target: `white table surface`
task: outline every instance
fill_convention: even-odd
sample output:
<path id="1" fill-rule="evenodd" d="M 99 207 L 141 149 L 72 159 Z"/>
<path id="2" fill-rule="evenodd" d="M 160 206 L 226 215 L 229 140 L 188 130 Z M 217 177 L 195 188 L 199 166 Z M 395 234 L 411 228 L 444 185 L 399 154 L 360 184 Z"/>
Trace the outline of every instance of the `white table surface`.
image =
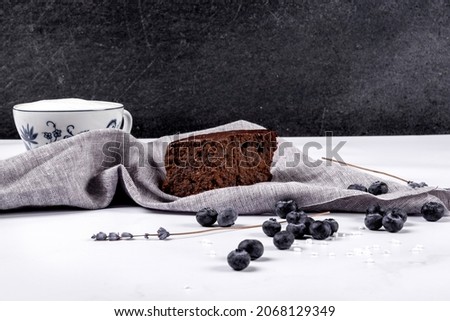
<path id="1" fill-rule="evenodd" d="M 117 205 L 106 209 L 94 210 L 62 209 L 0 212 L 0 300 L 292 300 L 450 300 L 450 218 L 446 216 L 438 222 L 431 223 L 418 216 L 409 217 L 404 229 L 398 233 L 362 230 L 364 214 L 332 213 L 326 217 L 334 217 L 340 224 L 339 232 L 346 235 L 327 241 L 297 241 L 294 247 L 286 251 L 276 250 L 268 237 L 259 228 L 246 230 L 219 232 L 194 236 L 176 237 L 165 241 L 140 239 L 131 241 L 101 242 L 91 240 L 90 235 L 100 231 L 109 232 L 154 233 L 161 225 L 173 233 L 201 229 L 193 215 L 153 211 L 133 205 Z M 450 187 L 450 165 L 449 135 L 436 136 L 352 137 L 333 137 L 333 145 L 346 141 L 339 154 L 347 162 L 385 171 L 409 179 L 443 187 Z M 255 238 L 261 240 L 265 246 L 264 256 L 239 273 L 227 266 L 226 256 L 242 239 Z M 22 142 L 15 140 L 0 140 L 0 158 L 4 159 L 25 151 Z M 261 224 L 269 216 L 241 216 L 235 225 Z M 312 140 L 325 145 L 325 137 L 285 138 L 300 146 Z M 317 158 L 325 156 L 325 150 L 310 149 L 310 156 Z"/>

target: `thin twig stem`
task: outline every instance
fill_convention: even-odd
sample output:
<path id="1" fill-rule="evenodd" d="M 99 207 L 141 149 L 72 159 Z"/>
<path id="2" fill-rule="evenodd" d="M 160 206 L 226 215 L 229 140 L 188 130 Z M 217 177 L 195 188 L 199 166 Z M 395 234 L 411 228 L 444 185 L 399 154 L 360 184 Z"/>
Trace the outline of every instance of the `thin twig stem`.
<path id="1" fill-rule="evenodd" d="M 385 175 L 402 181 L 407 183 L 411 181 L 409 180 L 407 180 L 397 176 L 381 171 L 371 169 L 356 165 L 349 163 L 336 160 L 330 158 L 322 157 L 322 159 L 338 163 L 344 165 L 357 168 L 363 170 L 368 171 L 379 174 Z"/>

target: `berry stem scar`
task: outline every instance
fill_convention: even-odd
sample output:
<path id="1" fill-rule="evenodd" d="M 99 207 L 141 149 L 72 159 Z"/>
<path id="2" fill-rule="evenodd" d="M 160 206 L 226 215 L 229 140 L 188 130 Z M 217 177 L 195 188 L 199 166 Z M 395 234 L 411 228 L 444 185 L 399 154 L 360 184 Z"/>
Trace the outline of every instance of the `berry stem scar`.
<path id="1" fill-rule="evenodd" d="M 330 158 L 322 157 L 323 160 L 326 160 L 334 162 L 356 168 L 363 170 L 368 171 L 375 173 L 384 175 L 400 180 L 404 182 L 409 183 L 410 181 L 394 175 L 381 171 L 371 169 L 356 165 L 349 163 L 336 160 Z"/>

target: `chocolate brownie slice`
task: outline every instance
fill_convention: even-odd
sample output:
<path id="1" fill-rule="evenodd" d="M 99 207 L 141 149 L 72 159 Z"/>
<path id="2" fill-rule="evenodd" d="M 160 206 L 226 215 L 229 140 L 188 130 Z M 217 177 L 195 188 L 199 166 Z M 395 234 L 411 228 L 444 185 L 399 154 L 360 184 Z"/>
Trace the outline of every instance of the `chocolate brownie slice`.
<path id="1" fill-rule="evenodd" d="M 167 148 L 165 159 L 166 177 L 162 184 L 162 190 L 166 193 L 181 197 L 195 194 L 212 189 L 242 185 L 249 185 L 261 182 L 271 181 L 272 176 L 270 171 L 273 155 L 277 147 L 276 133 L 268 130 L 236 130 L 194 136 L 172 142 Z"/>

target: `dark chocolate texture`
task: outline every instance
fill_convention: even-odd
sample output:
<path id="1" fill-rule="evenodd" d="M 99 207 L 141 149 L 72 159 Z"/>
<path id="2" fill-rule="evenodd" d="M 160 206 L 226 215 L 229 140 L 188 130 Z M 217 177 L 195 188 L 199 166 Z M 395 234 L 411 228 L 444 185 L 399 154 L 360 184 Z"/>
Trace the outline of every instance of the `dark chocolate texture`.
<path id="1" fill-rule="evenodd" d="M 193 136 L 172 142 L 167 148 L 165 159 L 166 177 L 162 184 L 162 190 L 169 194 L 181 197 L 192 195 L 218 188 L 252 184 L 270 181 L 272 177 L 270 170 L 273 156 L 277 146 L 276 133 L 268 130 L 240 130 L 238 131 L 229 131 Z"/>

